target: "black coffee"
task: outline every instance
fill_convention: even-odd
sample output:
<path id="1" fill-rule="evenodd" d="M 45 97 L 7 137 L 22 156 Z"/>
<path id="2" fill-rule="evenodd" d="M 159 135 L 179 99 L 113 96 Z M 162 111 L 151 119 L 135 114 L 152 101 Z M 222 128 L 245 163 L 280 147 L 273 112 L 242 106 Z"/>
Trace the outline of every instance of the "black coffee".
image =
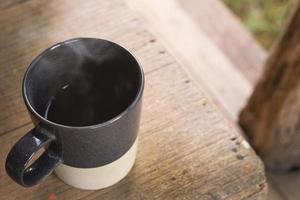
<path id="1" fill-rule="evenodd" d="M 113 118 L 124 111 L 130 104 L 135 97 L 137 90 L 136 85 L 138 85 L 126 71 L 118 70 L 114 67 L 103 67 L 99 68 L 91 66 L 86 68 L 78 73 L 74 73 L 66 84 L 63 85 L 59 91 L 57 91 L 55 95 L 50 98 L 45 110 L 45 118 L 59 124 L 71 126 L 86 126 L 98 124 L 104 122 Z"/>

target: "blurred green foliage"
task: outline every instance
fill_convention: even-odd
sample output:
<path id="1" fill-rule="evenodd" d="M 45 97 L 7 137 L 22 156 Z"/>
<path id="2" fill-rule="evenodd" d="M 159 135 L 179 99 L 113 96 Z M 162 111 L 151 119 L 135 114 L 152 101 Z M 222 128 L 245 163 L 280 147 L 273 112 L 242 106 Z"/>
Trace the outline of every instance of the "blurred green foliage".
<path id="1" fill-rule="evenodd" d="M 276 39 L 284 28 L 290 16 L 295 5 L 297 0 L 224 0 L 225 4 L 229 6 L 235 14 L 239 16 L 242 21 L 249 31 L 251 31 L 259 42 L 266 48 L 270 48 L 275 39 Z"/>

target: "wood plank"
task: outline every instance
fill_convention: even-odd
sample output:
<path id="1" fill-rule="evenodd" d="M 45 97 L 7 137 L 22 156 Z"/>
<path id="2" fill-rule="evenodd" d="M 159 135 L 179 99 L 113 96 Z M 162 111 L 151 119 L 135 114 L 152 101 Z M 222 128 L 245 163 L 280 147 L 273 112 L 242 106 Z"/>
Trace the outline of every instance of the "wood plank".
<path id="1" fill-rule="evenodd" d="M 135 199 L 172 199 L 176 198 L 195 199 L 210 199 L 225 197 L 232 199 L 241 199 L 255 196 L 260 197 L 265 193 L 264 176 L 262 166 L 257 166 L 257 158 L 245 143 L 244 139 L 225 123 L 222 117 L 209 105 L 205 99 L 185 76 L 177 64 L 171 64 L 158 70 L 151 72 L 146 75 L 147 84 L 145 89 L 144 108 L 140 134 L 140 148 L 135 167 L 130 176 L 111 188 L 94 192 L 79 193 L 78 190 L 65 185 L 54 176 L 39 186 L 28 189 L 19 188 L 7 176 L 2 165 L 0 169 L 1 186 L 0 192 L 4 199 L 24 198 L 41 199 L 54 192 L 58 198 L 72 197 L 72 199 L 82 198 L 87 199 L 94 199 L 100 197 L 106 199 L 118 199 L 122 198 Z M 10 147 L 22 134 L 32 126 L 29 125 L 1 137 L 0 152 L 2 163 Z M 151 62 L 141 64 L 148 66 Z M 19 192 L 11 193 L 12 189 Z"/>
<path id="2" fill-rule="evenodd" d="M 200 28 L 209 35 L 210 39 L 215 43 L 232 63 L 235 67 L 235 68 L 241 72 L 243 76 L 251 82 L 251 87 L 257 82 L 262 72 L 262 67 L 267 57 L 267 53 L 265 49 L 261 47 L 253 37 L 243 26 L 233 13 L 219 0 L 204 1 L 190 0 L 177 0 L 182 8 L 188 13 L 189 17 L 193 18 Z M 268 173 L 269 177 L 269 189 L 268 198 L 269 200 L 290 199 L 297 199 L 300 195 L 295 187 L 289 187 L 285 189 L 287 185 L 291 186 L 291 184 L 285 184 L 287 179 L 292 180 L 288 176 L 283 180 L 276 175 L 272 178 L 272 173 Z M 278 189 L 284 191 L 283 193 L 277 191 Z M 246 100 L 241 99 L 242 103 Z M 298 179 L 297 177 L 292 183 Z"/>
<path id="3" fill-rule="evenodd" d="M 28 123 L 28 118 L 21 99 L 20 89 L 21 79 L 26 66 L 37 53 L 51 44 L 72 37 L 83 36 L 108 38 L 115 41 L 131 50 L 139 59 L 146 72 L 146 84 L 143 108 L 138 155 L 136 164 L 129 176 L 114 186 L 104 190 L 96 191 L 84 191 L 76 189 L 64 184 L 53 175 L 40 185 L 32 188 L 24 189 L 12 182 L 4 172 L 4 166 L 0 164 L 0 191 L 2 199 L 46 199 L 51 195 L 60 199 L 194 199 L 263 199 L 266 195 L 267 188 L 262 164 L 241 136 L 233 128 L 228 125 L 221 115 L 207 100 L 183 72 L 177 63 L 156 40 L 153 36 L 145 30 L 136 15 L 132 13 L 124 3 L 116 0 L 108 1 L 85 1 L 81 0 L 67 1 L 47 1 L 31 0 L 5 10 L 0 13 L 0 23 L 2 27 L 0 41 L 0 75 L 0 103 L 2 111 L 0 118 L 1 135 L 0 140 L 0 159 L 3 164 L 5 157 L 14 142 L 33 126 Z"/>
<path id="4" fill-rule="evenodd" d="M 181 65 L 186 72 L 192 79 L 197 86 L 209 94 L 214 102 L 231 118 L 237 120 L 238 114 L 246 99 L 251 94 L 251 85 L 235 67 L 220 49 L 210 40 L 209 35 L 202 31 L 199 27 L 185 12 L 176 1 L 170 0 L 166 0 L 162 1 L 158 0 L 146 1 L 148 0 L 141 1 L 127 0 L 129 4 L 139 11 L 144 18 L 146 25 L 168 49 Z"/>
<path id="5" fill-rule="evenodd" d="M 188 0 L 184 1 L 180 0 L 182 8 L 184 8 L 195 21 L 203 31 L 207 32 L 210 37 L 222 50 L 238 70 L 240 70 L 244 77 L 252 82 L 251 88 L 260 76 L 262 72 L 262 67 L 267 57 L 267 53 L 265 49 L 261 48 L 254 38 L 250 37 L 248 32 L 242 27 L 240 23 L 226 7 L 221 1 L 214 0 L 210 1 L 204 1 Z M 281 199 L 292 200 L 300 198 L 300 193 L 296 186 L 300 184 L 300 179 L 297 172 L 290 174 L 279 174 L 268 172 L 268 175 L 271 182 L 269 189 L 270 191 L 268 199 L 272 200 L 275 199 Z M 241 101 L 245 102 L 242 98 Z M 207 19 L 209 23 L 206 22 Z"/>
<path id="6" fill-rule="evenodd" d="M 13 7 L 17 5 L 19 5 L 29 0 L 11 0 L 9 1 L 0 1 L 0 11 L 3 10 Z"/>
<path id="7" fill-rule="evenodd" d="M 224 54 L 230 61 L 238 71 L 242 73 L 242 75 L 252 83 L 256 82 L 262 70 L 262 65 L 267 55 L 266 51 L 261 47 L 247 30 L 243 26 L 233 13 L 219 0 L 200 1 L 198 0 L 176 0 L 179 4 L 188 14 L 190 18 L 192 18 L 197 25 L 209 38 Z"/>
<path id="8" fill-rule="evenodd" d="M 222 53 L 230 60 L 232 66 L 226 65 L 228 72 L 223 74 L 223 76 L 229 76 L 225 81 L 221 79 L 220 84 L 226 85 L 231 78 L 232 71 L 239 71 L 246 78 L 250 81 L 249 86 L 252 91 L 253 84 L 259 77 L 262 70 L 258 67 L 263 65 L 267 54 L 255 41 L 252 37 L 252 40 L 249 35 L 236 21 L 228 11 L 224 11 L 225 7 L 220 2 L 210 3 L 214 1 L 194 1 L 190 4 L 192 0 L 180 1 L 181 10 L 186 10 L 184 11 L 196 21 L 188 23 L 192 24 L 192 28 L 182 28 L 181 31 L 187 30 L 185 33 L 180 34 L 191 38 L 191 29 L 195 29 L 196 25 L 203 32 L 213 40 L 215 45 L 221 48 Z M 181 24 L 185 23 L 184 17 L 173 18 L 171 23 L 160 22 L 162 19 L 151 21 L 151 17 L 154 16 L 164 17 L 152 10 L 156 9 L 156 12 L 160 12 L 164 13 L 169 10 L 174 10 L 174 6 L 170 9 L 166 9 L 167 6 L 162 9 L 158 7 L 151 7 L 148 2 L 147 7 L 140 2 L 131 1 L 131 4 L 137 9 L 143 9 L 142 15 L 147 23 L 147 27 L 159 38 L 163 38 L 163 40 L 167 40 L 178 32 L 166 30 L 170 28 L 165 26 L 175 26 L 180 27 L 176 21 L 177 20 L 182 20 Z M 289 176 L 281 176 L 280 177 L 274 175 L 275 181 L 271 183 L 277 188 L 283 191 L 280 194 L 275 191 L 271 185 L 270 199 L 287 199 L 287 196 L 292 196 L 291 200 L 300 196 L 295 186 L 300 184 L 300 179 L 296 177 L 292 178 Z M 232 101 L 225 100 L 219 97 L 215 97 L 216 93 L 209 91 L 208 92 L 216 103 L 220 106 L 222 111 L 227 111 L 225 114 L 235 121 L 237 119 L 239 111 L 245 103 L 249 94 L 244 91 L 243 87 L 240 87 L 240 89 L 231 94 L 237 94 L 234 102 L 238 102 L 235 109 L 231 110 Z M 198 76 L 199 73 L 195 73 L 196 64 L 194 63 L 191 69 L 189 64 L 184 65 L 189 74 L 200 82 L 203 76 Z M 180 52 L 176 54 L 173 45 L 163 41 L 163 42 L 168 50 L 173 51 L 173 54 L 181 63 L 185 61 Z M 202 34 L 194 34 L 195 43 L 203 40 Z M 292 182 L 294 187 L 289 187 L 290 191 L 285 189 L 285 182 L 289 181 Z M 191 48 L 188 52 L 194 51 L 198 51 L 198 49 Z M 212 26 L 211 23 L 206 23 L 207 20 L 216 24 Z M 224 41 L 224 37 L 232 42 Z M 239 37 L 234 33 L 238 31 Z M 159 37 L 165 33 L 165 37 Z M 211 88 L 205 87 L 206 91 Z M 239 98 L 242 93 L 243 98 Z M 147 9 L 152 9 L 151 11 L 147 11 Z M 207 78 L 209 82 L 212 79 Z M 252 44 L 250 47 L 247 43 Z M 157 23 L 162 23 L 159 25 L 155 24 Z M 166 33 L 161 32 L 166 31 Z M 240 82 L 232 81 L 238 83 Z"/>
<path id="9" fill-rule="evenodd" d="M 177 0 L 178 4 L 173 1 L 165 1 L 161 2 L 157 1 L 137 1 L 128 0 L 129 4 L 135 9 L 138 10 L 145 21 L 148 29 L 156 35 L 165 45 L 168 50 L 172 52 L 175 57 L 182 65 L 193 80 L 197 83 L 199 87 L 206 90 L 205 92 L 209 93 L 213 99 L 229 117 L 230 120 L 236 121 L 239 111 L 246 101 L 254 84 L 259 77 L 261 72 L 261 66 L 265 59 L 267 54 L 241 25 L 238 21 L 226 8 L 220 1 L 206 1 L 186 0 L 188 1 Z M 209 75 L 215 76 L 215 71 L 202 67 L 190 54 L 195 54 L 200 60 L 203 53 L 198 53 L 201 48 L 219 59 L 225 69 L 220 74 L 219 79 L 209 79 Z M 212 85 L 216 88 L 207 87 L 203 87 L 203 82 L 209 84 L 213 81 L 218 81 L 220 85 L 229 85 L 228 90 L 219 89 L 219 93 L 212 92 L 219 86 Z M 270 187 L 269 199 L 284 199 L 283 195 L 278 193 L 271 185 Z M 223 97 L 221 91 L 228 91 L 234 100 Z M 241 73 L 239 78 L 236 78 L 236 70 Z M 216 64 L 216 71 L 221 67 Z M 231 87 L 236 84 L 239 87 Z M 206 67 L 211 65 L 202 64 Z M 242 80 L 246 78 L 248 81 Z M 186 47 L 188 43 L 190 46 Z M 186 61 L 190 59 L 191 62 Z M 222 77 L 227 76 L 227 78 Z"/>

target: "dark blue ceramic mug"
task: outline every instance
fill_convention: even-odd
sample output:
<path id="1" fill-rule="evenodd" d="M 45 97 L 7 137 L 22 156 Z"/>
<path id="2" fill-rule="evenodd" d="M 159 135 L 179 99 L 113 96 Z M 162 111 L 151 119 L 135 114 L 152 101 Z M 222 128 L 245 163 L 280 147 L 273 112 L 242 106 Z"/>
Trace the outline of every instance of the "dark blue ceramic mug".
<path id="1" fill-rule="evenodd" d="M 57 44 L 49 48 L 39 55 L 30 65 L 25 74 L 23 84 L 23 97 L 35 127 L 22 137 L 12 148 L 7 157 L 6 164 L 6 171 L 11 178 L 21 185 L 27 187 L 37 184 L 54 170 L 58 177 L 71 186 L 83 189 L 98 189 L 110 186 L 125 177 L 134 164 L 137 147 L 137 139 L 141 108 L 141 104 L 144 85 L 144 75 L 142 69 L 132 54 L 122 47 L 110 41 L 92 38 L 75 38 Z M 44 153 L 30 165 L 33 156 L 41 149 L 45 149 Z"/>

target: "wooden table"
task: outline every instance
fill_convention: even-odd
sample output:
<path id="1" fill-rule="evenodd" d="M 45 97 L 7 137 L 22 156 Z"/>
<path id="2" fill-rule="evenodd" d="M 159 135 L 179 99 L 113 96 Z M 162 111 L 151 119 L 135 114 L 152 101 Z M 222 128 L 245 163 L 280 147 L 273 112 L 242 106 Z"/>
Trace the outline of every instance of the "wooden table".
<path id="1" fill-rule="evenodd" d="M 31 0 L 21 2 L 16 0 L 10 1 L 6 0 L 0 3 L 0 136 L 0 199 L 150 199 L 203 199 L 207 200 L 220 199 L 265 199 L 267 187 L 262 163 L 258 158 L 245 140 L 224 120 L 222 116 L 198 89 L 174 59 L 154 37 L 143 26 L 138 16 L 124 2 L 116 0 L 106 1 L 92 0 L 88 1 L 78 0 L 69 1 L 65 0 L 59 1 Z M 146 84 L 144 96 L 142 118 L 140 133 L 139 149 L 135 166 L 128 176 L 116 185 L 100 191 L 84 191 L 73 188 L 63 183 L 54 175 L 49 176 L 46 181 L 32 188 L 23 188 L 14 183 L 5 173 L 4 166 L 6 155 L 12 146 L 32 125 L 21 96 L 21 81 L 26 67 L 35 56 L 44 49 L 54 43 L 70 38 L 80 36 L 104 38 L 112 40 L 131 50 L 140 61 L 146 74 Z"/>

